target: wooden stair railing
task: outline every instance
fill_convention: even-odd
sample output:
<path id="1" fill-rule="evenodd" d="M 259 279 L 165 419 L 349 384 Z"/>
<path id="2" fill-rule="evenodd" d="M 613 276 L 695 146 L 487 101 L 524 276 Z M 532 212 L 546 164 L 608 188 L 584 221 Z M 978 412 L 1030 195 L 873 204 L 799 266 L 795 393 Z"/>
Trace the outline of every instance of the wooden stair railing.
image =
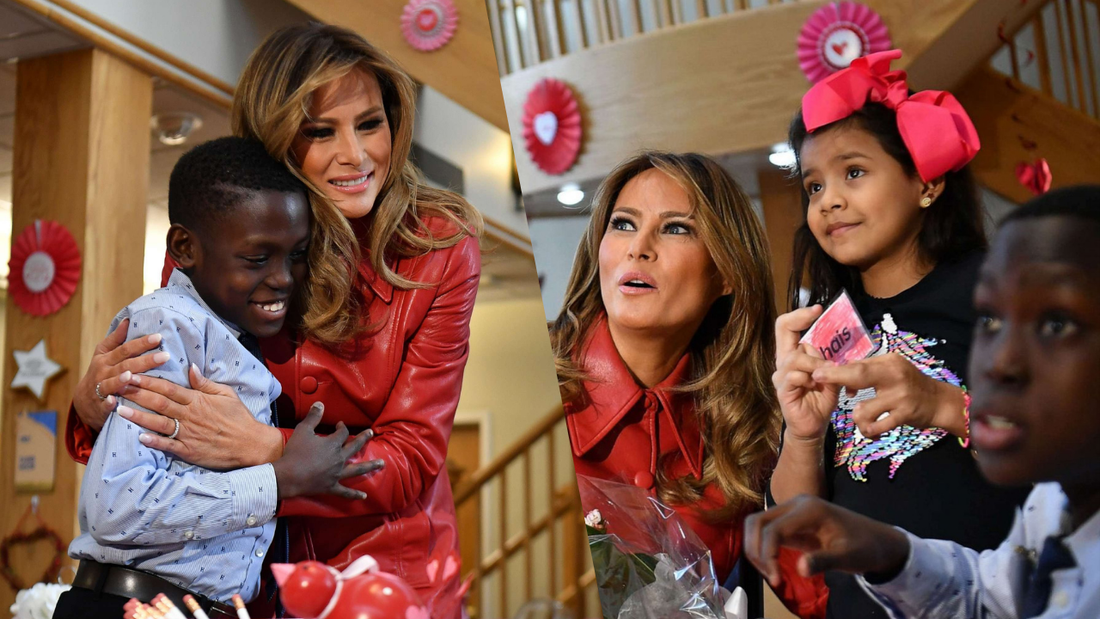
<path id="1" fill-rule="evenodd" d="M 476 558 L 464 557 L 464 574 L 472 577 L 470 596 L 470 617 L 483 617 L 488 578 L 494 575 L 498 591 L 494 617 L 505 617 L 521 604 L 509 604 L 510 559 L 518 555 L 523 559 L 522 593 L 524 602 L 533 599 L 535 578 L 543 578 L 549 596 L 571 608 L 577 618 L 586 616 L 586 590 L 595 580 L 590 557 L 576 482 L 571 470 L 559 480 L 554 466 L 563 457 L 556 449 L 563 446 L 568 457 L 568 441 L 560 441 L 554 433 L 565 421 L 564 409 L 555 409 L 491 462 L 457 485 L 454 494 L 456 509 L 469 501 L 481 499 L 483 491 L 495 488 L 494 506 L 489 508 L 486 515 L 496 520 L 493 525 L 497 532 L 498 542 L 495 548 L 487 552 L 484 542 L 477 544 Z M 510 497 L 508 481 L 516 465 L 522 478 L 522 529 L 516 534 L 508 535 Z M 545 444 L 545 459 L 538 473 L 545 485 L 547 512 L 537 518 L 533 514 L 533 450 L 540 442 Z M 534 546 L 539 537 L 545 537 L 546 553 L 540 553 Z"/>
<path id="2" fill-rule="evenodd" d="M 614 41 L 699 20 L 798 0 L 486 0 L 490 26 L 497 57 L 498 68 L 502 77 L 544 61 Z"/>
<path id="3" fill-rule="evenodd" d="M 1031 16 L 1017 28 L 1007 28 L 998 34 L 1005 43 L 992 57 L 991 62 L 975 69 L 954 92 L 973 119 L 984 146 L 970 165 L 977 180 L 986 187 L 1016 204 L 1032 199 L 1033 193 L 1017 180 L 1017 167 L 1022 164 L 1031 164 L 1040 157 L 1046 160 L 1052 172 L 1053 188 L 1100 181 L 1100 72 L 1100 0 L 1047 0 L 1034 7 Z"/>
<path id="4" fill-rule="evenodd" d="M 994 59 L 994 66 L 1026 85 L 1095 119 L 1100 120 L 1100 38 L 1100 0 L 1048 0 L 1029 23 L 1014 33 L 1002 33 L 1005 45 Z M 997 67 L 1004 64 L 1006 55 L 1008 67 Z"/>

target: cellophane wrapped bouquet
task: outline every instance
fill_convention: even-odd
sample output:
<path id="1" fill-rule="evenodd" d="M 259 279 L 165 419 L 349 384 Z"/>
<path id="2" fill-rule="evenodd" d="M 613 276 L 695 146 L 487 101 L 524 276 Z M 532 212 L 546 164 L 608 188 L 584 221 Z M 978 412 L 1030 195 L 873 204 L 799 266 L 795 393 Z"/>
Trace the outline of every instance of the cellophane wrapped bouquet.
<path id="1" fill-rule="evenodd" d="M 666 506 L 643 489 L 630 485 L 578 475 L 579 491 L 586 515 L 585 522 L 604 619 L 725 619 L 724 605 L 730 595 L 717 582 L 709 550 L 671 507 Z"/>

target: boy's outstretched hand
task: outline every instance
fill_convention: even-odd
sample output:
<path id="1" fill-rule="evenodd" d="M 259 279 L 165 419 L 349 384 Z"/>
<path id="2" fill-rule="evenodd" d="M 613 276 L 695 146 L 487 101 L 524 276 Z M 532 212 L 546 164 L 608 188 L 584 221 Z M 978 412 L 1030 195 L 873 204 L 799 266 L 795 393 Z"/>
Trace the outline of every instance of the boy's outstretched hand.
<path id="1" fill-rule="evenodd" d="M 909 555 L 909 539 L 900 530 L 837 506 L 816 497 L 802 495 L 768 510 L 750 515 L 745 522 L 744 550 L 747 556 L 774 588 L 780 583 L 778 556 L 780 546 L 804 552 L 798 563 L 798 572 L 805 577 L 829 570 L 863 574 L 870 580 L 884 582 L 892 579 L 904 567 Z"/>
<path id="2" fill-rule="evenodd" d="M 315 435 L 316 427 L 322 418 L 324 408 L 322 403 L 317 402 L 310 409 L 309 413 L 297 426 L 286 442 L 282 456 L 272 464 L 278 484 L 278 496 L 280 500 L 300 496 L 322 494 L 331 494 L 349 499 L 366 499 L 366 493 L 341 485 L 341 480 L 366 474 L 382 467 L 384 463 L 380 460 L 348 464 L 347 460 L 355 455 L 373 435 L 372 430 L 367 429 L 345 444 L 349 436 L 349 432 L 343 423 L 339 421 L 333 434 L 326 436 Z"/>

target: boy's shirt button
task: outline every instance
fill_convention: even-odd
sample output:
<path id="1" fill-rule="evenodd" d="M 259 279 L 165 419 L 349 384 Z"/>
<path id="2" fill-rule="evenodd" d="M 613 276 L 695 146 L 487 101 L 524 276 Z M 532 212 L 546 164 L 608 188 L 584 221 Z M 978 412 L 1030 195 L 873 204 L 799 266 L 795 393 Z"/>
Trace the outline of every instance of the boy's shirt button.
<path id="1" fill-rule="evenodd" d="M 185 539 L 189 540 L 193 539 L 194 535 L 193 531 L 188 530 L 184 532 L 184 537 Z"/>
<path id="2" fill-rule="evenodd" d="M 255 556 L 258 557 L 263 557 L 263 551 L 258 549 L 258 550 L 255 551 Z"/>
<path id="3" fill-rule="evenodd" d="M 1068 603 L 1068 593 L 1064 590 L 1060 590 L 1052 597 L 1052 603 L 1055 607 L 1060 608 L 1064 608 Z"/>
<path id="4" fill-rule="evenodd" d="M 246 524 L 249 526 L 255 526 L 257 522 L 257 520 L 253 515 L 249 515 L 246 520 Z"/>

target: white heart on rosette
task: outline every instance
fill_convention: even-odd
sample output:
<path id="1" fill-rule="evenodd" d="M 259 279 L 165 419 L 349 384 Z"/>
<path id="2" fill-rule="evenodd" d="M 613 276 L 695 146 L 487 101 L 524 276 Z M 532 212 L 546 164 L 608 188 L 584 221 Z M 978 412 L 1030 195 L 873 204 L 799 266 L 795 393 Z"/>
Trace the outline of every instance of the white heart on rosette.
<path id="1" fill-rule="evenodd" d="M 853 60 L 862 56 L 864 52 L 862 38 L 857 32 L 849 28 L 842 27 L 835 30 L 826 37 L 823 45 L 823 49 L 826 61 L 837 70 L 847 68 Z"/>
<path id="2" fill-rule="evenodd" d="M 56 268 L 53 260 L 49 254 L 43 251 L 35 251 L 26 260 L 23 267 L 23 273 L 24 283 L 30 292 L 38 294 L 49 288 L 53 281 L 56 273 Z"/>
<path id="3" fill-rule="evenodd" d="M 558 120 L 555 114 L 550 111 L 546 111 L 535 116 L 533 125 L 536 136 L 541 144 L 548 146 L 555 140 L 558 124 Z"/>

